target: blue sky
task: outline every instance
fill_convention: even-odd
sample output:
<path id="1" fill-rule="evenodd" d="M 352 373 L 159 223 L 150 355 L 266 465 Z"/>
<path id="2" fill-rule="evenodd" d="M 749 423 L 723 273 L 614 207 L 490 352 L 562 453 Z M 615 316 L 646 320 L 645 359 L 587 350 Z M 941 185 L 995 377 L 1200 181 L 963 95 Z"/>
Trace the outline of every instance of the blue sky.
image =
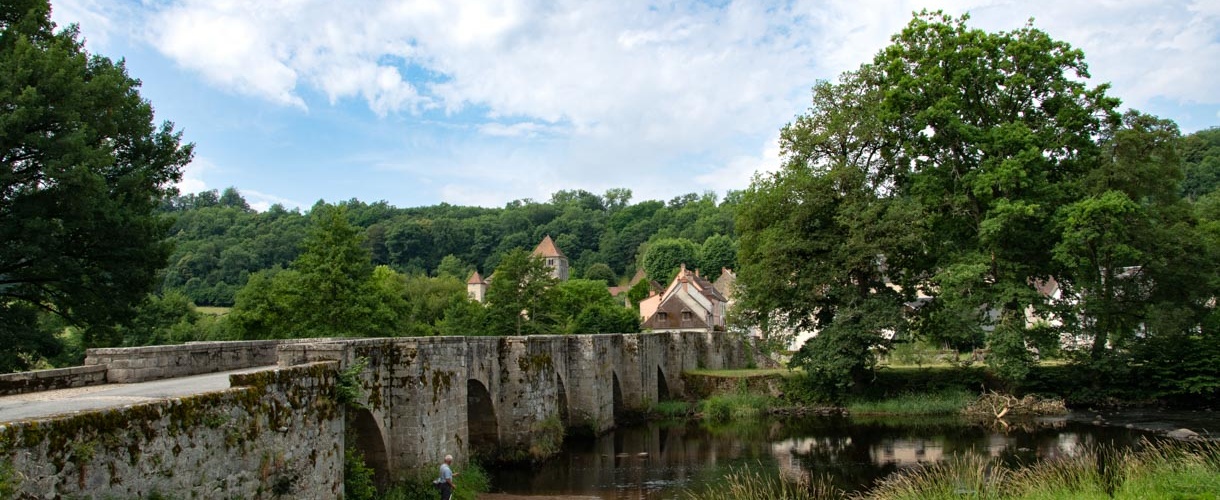
<path id="1" fill-rule="evenodd" d="M 52 0 L 54 21 L 79 24 L 90 51 L 126 61 L 129 73 L 143 82 L 142 95 L 153 103 L 159 120 L 173 121 L 197 150 L 179 188 L 185 193 L 236 186 L 257 209 L 277 203 L 306 209 L 319 199 L 379 201 L 402 207 L 441 203 L 494 206 L 525 197 L 545 201 L 555 190 L 630 188 L 636 201 L 747 187 L 753 172 L 775 169 L 779 162 L 778 129 L 808 108 L 810 86 L 870 60 L 909 19 L 911 12 L 925 8 L 972 14 L 971 25 L 990 30 L 1013 30 L 1035 17 L 1035 26 L 1085 51 L 1094 83 L 1111 82 L 1111 93 L 1130 107 L 1175 120 L 1185 133 L 1220 124 L 1220 1 L 944 1 L 638 2 L 615 0 L 398 1 L 264 0 Z"/>

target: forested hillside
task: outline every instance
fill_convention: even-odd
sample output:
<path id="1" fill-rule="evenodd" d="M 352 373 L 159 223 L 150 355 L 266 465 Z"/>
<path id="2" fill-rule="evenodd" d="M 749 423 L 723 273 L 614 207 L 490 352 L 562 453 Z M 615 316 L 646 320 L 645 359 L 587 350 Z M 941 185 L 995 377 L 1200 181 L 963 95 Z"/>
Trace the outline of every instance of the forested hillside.
<path id="1" fill-rule="evenodd" d="M 512 249 L 531 249 L 547 234 L 570 259 L 573 277 L 584 277 L 592 265 L 605 263 L 618 279 L 632 275 L 651 242 L 693 249 L 684 263 L 717 271 L 722 267 L 732 267 L 735 260 L 733 219 L 739 192 L 730 192 L 722 201 L 713 193 L 681 195 L 666 202 L 650 200 L 631 204 L 631 190 L 613 188 L 601 196 L 581 190 L 556 192 L 549 201 L 517 200 L 502 208 L 463 207 L 444 204 L 426 207 L 398 208 L 383 202 L 369 203 L 353 199 L 336 204 L 345 208 L 350 222 L 362 232 L 363 245 L 371 252 L 373 265 L 384 265 L 404 274 L 435 276 L 447 274 L 464 280 L 474 268 L 487 275 Z M 235 188 L 182 195 L 166 201 L 161 210 L 175 221 L 168 235 L 175 248 L 165 272 L 161 291 L 180 291 L 198 305 L 232 306 L 237 293 L 256 271 L 288 266 L 299 254 L 309 225 L 309 215 L 277 205 L 262 213 L 253 211 Z M 670 276 L 655 276 L 659 282 Z M 701 251 L 709 238 L 707 251 Z"/>

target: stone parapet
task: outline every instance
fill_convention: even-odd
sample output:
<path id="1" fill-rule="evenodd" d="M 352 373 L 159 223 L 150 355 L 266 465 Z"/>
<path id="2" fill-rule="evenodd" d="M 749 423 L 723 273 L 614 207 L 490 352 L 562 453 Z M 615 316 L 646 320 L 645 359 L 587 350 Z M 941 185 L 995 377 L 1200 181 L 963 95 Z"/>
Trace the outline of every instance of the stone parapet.
<path id="1" fill-rule="evenodd" d="M 0 453 L 11 473 L 5 481 L 16 498 L 237 498 L 260 499 L 299 498 L 341 498 L 343 493 L 344 433 L 344 411 L 333 398 L 336 363 L 321 363 L 231 376 L 233 389 L 147 403 L 0 425 Z"/>
<path id="2" fill-rule="evenodd" d="M 98 365 L 92 366 L 82 366 L 5 374 L 0 375 L 0 395 L 10 395 L 104 384 L 107 382 L 107 367 Z"/>
<path id="3" fill-rule="evenodd" d="M 231 341 L 221 342 L 194 342 L 178 345 L 119 348 L 103 348 L 87 349 L 85 366 L 101 365 L 107 368 L 106 380 L 110 383 L 130 383 L 272 365 L 277 363 L 277 347 L 284 344 L 320 342 L 327 339 L 296 339 L 288 340 Z"/>

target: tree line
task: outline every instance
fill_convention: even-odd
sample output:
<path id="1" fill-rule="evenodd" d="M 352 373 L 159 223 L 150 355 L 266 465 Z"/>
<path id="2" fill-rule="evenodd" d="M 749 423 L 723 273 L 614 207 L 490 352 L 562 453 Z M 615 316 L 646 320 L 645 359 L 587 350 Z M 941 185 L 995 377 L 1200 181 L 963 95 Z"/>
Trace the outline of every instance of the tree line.
<path id="1" fill-rule="evenodd" d="M 350 223 L 361 231 L 362 245 L 369 251 L 373 266 L 383 265 L 405 274 L 466 278 L 474 269 L 489 275 L 511 249 L 532 248 L 548 234 L 569 258 L 574 276 L 591 276 L 616 284 L 642 266 L 648 249 L 658 244 L 666 250 L 679 245 L 680 251 L 658 250 L 669 256 L 653 260 L 667 263 L 676 259 L 689 266 L 718 271 L 722 267 L 733 267 L 735 260 L 734 214 L 739 192 L 729 192 L 723 200 L 711 192 L 678 196 L 666 202 L 651 200 L 631 203 L 632 191 L 618 187 L 600 196 L 583 190 L 559 191 L 543 202 L 526 199 L 511 202 L 502 208 L 463 207 L 446 204 L 399 209 L 383 201 L 368 203 L 354 199 L 332 204 L 344 208 Z M 320 201 L 306 213 L 274 205 L 264 212 L 254 211 L 236 188 L 168 197 L 159 210 L 173 221 L 168 240 L 174 246 L 159 289 L 182 291 L 198 305 L 231 306 L 251 274 L 261 270 L 288 266 L 300 253 L 309 224 L 309 214 L 333 205 Z M 664 282 L 673 274 L 660 263 L 651 269 L 653 278 Z"/>

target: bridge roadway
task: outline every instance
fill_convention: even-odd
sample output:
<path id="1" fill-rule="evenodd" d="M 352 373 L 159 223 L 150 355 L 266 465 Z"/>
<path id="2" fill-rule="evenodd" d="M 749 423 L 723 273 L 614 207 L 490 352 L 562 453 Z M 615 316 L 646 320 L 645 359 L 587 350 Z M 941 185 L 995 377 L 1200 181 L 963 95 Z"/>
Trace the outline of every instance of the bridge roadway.
<path id="1" fill-rule="evenodd" d="M 128 384 L 109 384 L 4 396 L 0 396 L 0 424 L 19 420 L 34 419 L 75 412 L 124 406 L 226 389 L 230 387 L 229 378 L 231 374 L 251 372 L 274 368 L 275 365 Z"/>

